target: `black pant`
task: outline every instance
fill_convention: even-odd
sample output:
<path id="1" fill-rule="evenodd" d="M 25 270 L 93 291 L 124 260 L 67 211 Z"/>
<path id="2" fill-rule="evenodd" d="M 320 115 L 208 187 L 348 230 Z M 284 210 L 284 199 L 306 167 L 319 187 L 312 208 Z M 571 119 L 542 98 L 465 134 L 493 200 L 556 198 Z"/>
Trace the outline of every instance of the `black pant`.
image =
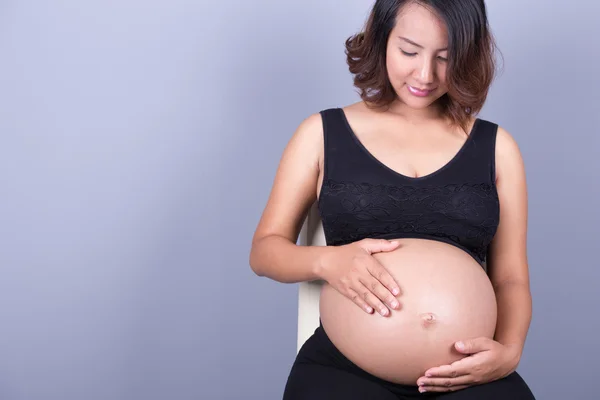
<path id="1" fill-rule="evenodd" d="M 417 385 L 401 385 L 383 380 L 361 369 L 345 357 L 332 343 L 321 324 L 301 348 L 291 369 L 285 388 L 283 400 L 395 400 L 424 399 L 455 400 L 535 400 L 530 389 L 518 373 L 514 372 L 502 379 L 452 392 L 438 393 L 429 392 L 419 393 Z"/>

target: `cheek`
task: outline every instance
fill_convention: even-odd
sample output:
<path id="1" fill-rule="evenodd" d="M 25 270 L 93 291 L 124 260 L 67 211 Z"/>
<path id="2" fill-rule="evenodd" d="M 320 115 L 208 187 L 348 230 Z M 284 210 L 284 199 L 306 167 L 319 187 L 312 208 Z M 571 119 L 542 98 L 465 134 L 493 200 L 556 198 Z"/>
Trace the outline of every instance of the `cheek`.
<path id="1" fill-rule="evenodd" d="M 402 60 L 397 56 L 388 58 L 387 65 L 389 75 L 392 82 L 403 81 L 406 77 L 406 76 L 410 74 L 410 65 L 404 60 Z"/>
<path id="2" fill-rule="evenodd" d="M 396 73 L 396 68 L 397 62 L 394 56 L 388 53 L 388 54 L 386 58 L 386 67 L 389 74 L 392 78 Z"/>
<path id="3" fill-rule="evenodd" d="M 447 69 L 446 67 L 440 67 L 437 74 L 438 74 L 438 78 L 442 85 L 445 85 L 446 81 L 446 77 Z"/>

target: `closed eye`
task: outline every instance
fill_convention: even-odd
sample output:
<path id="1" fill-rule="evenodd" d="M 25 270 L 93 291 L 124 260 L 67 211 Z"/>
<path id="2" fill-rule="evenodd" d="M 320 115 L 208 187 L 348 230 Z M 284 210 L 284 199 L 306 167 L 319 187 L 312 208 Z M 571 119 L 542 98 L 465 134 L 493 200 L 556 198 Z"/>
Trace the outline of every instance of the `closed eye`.
<path id="1" fill-rule="evenodd" d="M 401 50 L 402 54 L 409 57 L 413 57 L 417 55 L 417 53 L 409 53 L 403 50 Z M 445 62 L 447 61 L 447 58 L 446 58 L 439 56 L 438 59 Z"/>

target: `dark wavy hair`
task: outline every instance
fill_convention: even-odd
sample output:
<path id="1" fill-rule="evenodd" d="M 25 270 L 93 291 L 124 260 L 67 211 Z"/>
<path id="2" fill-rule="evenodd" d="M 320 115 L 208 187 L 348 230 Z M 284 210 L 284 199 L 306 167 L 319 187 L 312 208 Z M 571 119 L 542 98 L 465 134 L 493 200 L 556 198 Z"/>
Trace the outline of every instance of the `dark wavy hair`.
<path id="1" fill-rule="evenodd" d="M 397 95 L 390 82 L 386 65 L 386 52 L 389 35 L 396 24 L 398 14 L 404 6 L 413 3 L 423 5 L 435 13 L 445 23 L 448 34 L 448 45 L 447 78 L 448 92 L 438 100 L 443 113 L 453 124 L 461 127 L 466 131 L 468 120 L 482 109 L 497 70 L 495 57 L 496 43 L 488 25 L 487 12 L 484 0 L 376 0 L 363 30 L 347 39 L 345 43 L 347 63 L 352 74 L 354 84 L 359 90 L 360 97 L 372 109 L 385 109 L 396 99 Z"/>

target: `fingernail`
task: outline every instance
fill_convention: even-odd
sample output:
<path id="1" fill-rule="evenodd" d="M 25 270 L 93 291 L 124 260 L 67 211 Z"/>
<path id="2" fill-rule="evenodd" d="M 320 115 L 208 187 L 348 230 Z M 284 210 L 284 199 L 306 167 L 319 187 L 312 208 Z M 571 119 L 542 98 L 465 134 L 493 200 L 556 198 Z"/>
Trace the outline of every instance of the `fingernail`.
<path id="1" fill-rule="evenodd" d="M 397 308 L 399 304 L 397 301 L 392 301 L 391 305 L 392 305 L 393 308 Z"/>
<path id="2" fill-rule="evenodd" d="M 368 313 L 372 313 L 373 309 L 371 307 L 367 307 L 366 310 Z"/>
<path id="3" fill-rule="evenodd" d="M 381 308 L 381 309 L 380 311 L 382 315 L 386 315 L 387 313 L 387 309 L 385 308 Z"/>
<path id="4" fill-rule="evenodd" d="M 465 349 L 464 348 L 464 346 L 463 342 L 457 342 L 457 348 L 461 350 Z"/>
<path id="5" fill-rule="evenodd" d="M 398 288 L 394 288 L 392 292 L 394 295 L 398 295 L 399 294 L 399 290 Z"/>

